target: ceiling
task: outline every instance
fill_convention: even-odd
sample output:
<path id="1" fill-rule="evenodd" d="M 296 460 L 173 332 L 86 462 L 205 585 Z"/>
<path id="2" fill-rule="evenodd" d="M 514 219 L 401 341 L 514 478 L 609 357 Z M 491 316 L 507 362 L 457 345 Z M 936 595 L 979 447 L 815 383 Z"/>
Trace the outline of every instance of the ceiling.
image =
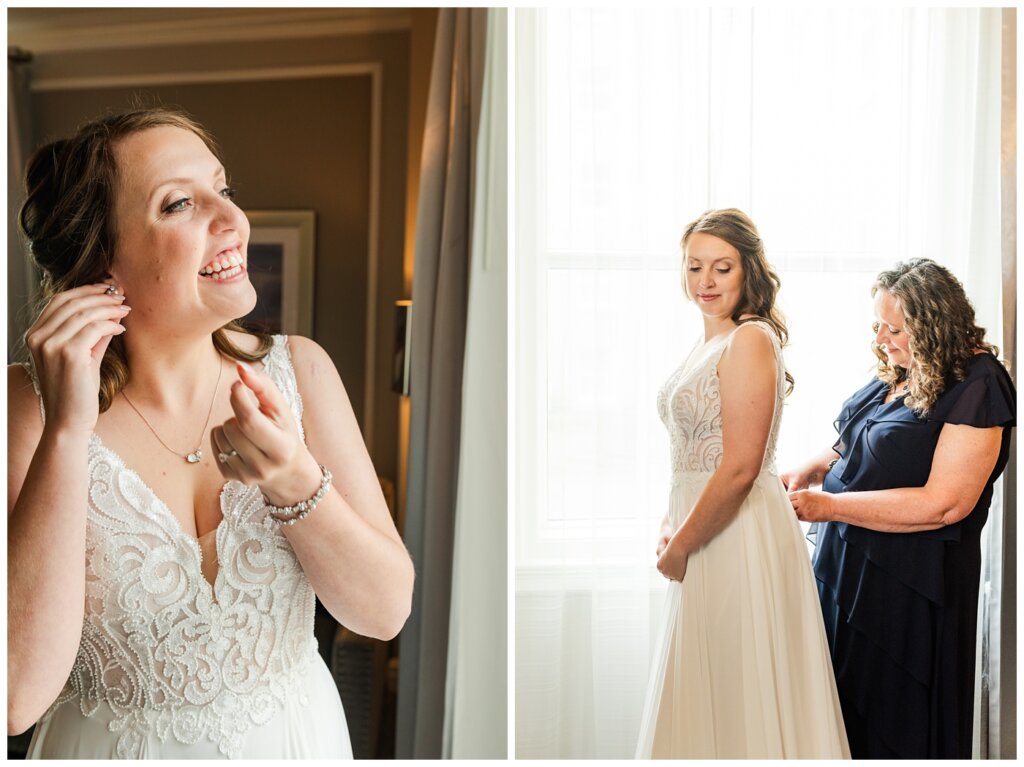
<path id="1" fill-rule="evenodd" d="M 187 43 L 371 33 L 408 29 L 411 25 L 409 9 L 398 8 L 50 8 L 9 8 L 8 13 L 8 45 L 36 53 Z"/>

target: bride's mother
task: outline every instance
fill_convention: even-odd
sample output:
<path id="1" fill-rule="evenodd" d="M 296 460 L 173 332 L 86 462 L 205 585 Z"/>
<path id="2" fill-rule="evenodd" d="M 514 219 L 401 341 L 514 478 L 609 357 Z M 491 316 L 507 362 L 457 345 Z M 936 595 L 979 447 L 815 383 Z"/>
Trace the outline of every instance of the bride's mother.
<path id="1" fill-rule="evenodd" d="M 836 422 L 839 438 L 834 447 L 783 478 L 798 517 L 818 524 L 814 569 L 852 756 L 856 758 L 967 758 L 971 757 L 977 608 L 981 560 L 980 541 L 996 481 L 1006 464 L 1015 412 L 1015 388 L 994 347 L 986 341 L 961 284 L 948 270 L 927 259 L 912 259 L 880 274 L 872 290 L 876 315 L 874 351 L 879 359 L 877 377 L 847 400 Z M 823 493 L 806 489 L 821 482 Z"/>

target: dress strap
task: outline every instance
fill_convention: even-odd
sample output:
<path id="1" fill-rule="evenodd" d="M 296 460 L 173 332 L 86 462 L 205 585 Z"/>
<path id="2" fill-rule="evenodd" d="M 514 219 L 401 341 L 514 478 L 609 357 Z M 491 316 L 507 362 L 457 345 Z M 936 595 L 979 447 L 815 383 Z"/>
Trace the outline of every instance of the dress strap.
<path id="1" fill-rule="evenodd" d="M 739 324 L 730 334 L 731 335 L 743 327 L 750 325 L 756 326 L 766 333 L 773 342 L 773 346 L 777 349 L 781 349 L 781 341 L 774 328 L 765 320 L 759 318 L 745 321 Z"/>
<path id="2" fill-rule="evenodd" d="M 33 388 L 38 398 L 40 414 L 43 423 L 45 426 L 45 410 L 41 394 L 41 390 L 38 378 L 31 361 L 20 363 L 30 378 Z"/>
<path id="3" fill-rule="evenodd" d="M 266 374 L 271 378 L 280 390 L 288 403 L 297 422 L 300 437 L 305 441 L 305 436 L 302 423 L 303 407 L 301 396 L 299 392 L 286 335 L 274 335 L 271 349 L 263 359 Z"/>

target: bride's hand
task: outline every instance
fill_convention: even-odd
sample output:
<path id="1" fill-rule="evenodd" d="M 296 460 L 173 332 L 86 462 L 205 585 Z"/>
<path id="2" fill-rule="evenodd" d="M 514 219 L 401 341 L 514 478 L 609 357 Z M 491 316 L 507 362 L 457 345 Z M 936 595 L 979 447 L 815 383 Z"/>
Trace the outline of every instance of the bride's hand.
<path id="1" fill-rule="evenodd" d="M 670 536 L 667 533 L 663 533 L 658 540 L 658 544 L 656 548 L 656 555 L 660 558 L 662 554 L 665 550 L 670 540 Z"/>
<path id="2" fill-rule="evenodd" d="M 91 433 L 95 427 L 99 413 L 100 366 L 111 338 L 126 331 L 121 322 L 131 309 L 123 303 L 126 296 L 120 293 L 108 294 L 108 284 L 79 286 L 59 293 L 52 298 L 26 333 L 26 342 L 39 383 L 46 415 L 46 427 L 86 434 Z"/>
<path id="3" fill-rule="evenodd" d="M 833 521 L 835 517 L 833 507 L 833 497 L 831 493 L 809 490 L 800 490 L 787 494 L 799 520 L 807 522 L 820 522 Z"/>
<path id="4" fill-rule="evenodd" d="M 658 543 L 656 550 L 656 556 L 660 557 L 667 546 L 671 538 L 672 532 L 669 521 L 668 515 L 666 515 L 662 521 Z"/>
<path id="5" fill-rule="evenodd" d="M 687 566 L 688 556 L 688 552 L 682 550 L 677 546 L 672 546 L 670 541 L 659 555 L 659 559 L 657 565 L 659 572 L 667 579 L 673 581 L 681 582 L 684 578 Z"/>
<path id="6" fill-rule="evenodd" d="M 232 385 L 230 399 L 235 416 L 211 431 L 211 446 L 217 458 L 217 465 L 224 478 L 237 480 L 249 485 L 257 485 L 274 506 L 288 506 L 311 497 L 320 485 L 321 475 L 318 465 L 300 438 L 292 412 L 280 391 L 269 377 L 239 362 L 236 367 L 240 379 Z"/>

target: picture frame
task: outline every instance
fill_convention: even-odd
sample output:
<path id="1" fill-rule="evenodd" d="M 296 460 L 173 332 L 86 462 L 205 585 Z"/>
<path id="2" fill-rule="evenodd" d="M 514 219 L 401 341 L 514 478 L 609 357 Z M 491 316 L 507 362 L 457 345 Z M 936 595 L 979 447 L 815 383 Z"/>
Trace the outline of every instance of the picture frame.
<path id="1" fill-rule="evenodd" d="M 311 337 L 313 333 L 314 299 L 313 289 L 314 279 L 315 210 L 245 210 L 251 229 L 247 252 L 247 267 L 250 279 L 257 293 L 257 305 L 251 313 L 242 319 L 246 324 L 272 334 L 294 334 Z"/>

